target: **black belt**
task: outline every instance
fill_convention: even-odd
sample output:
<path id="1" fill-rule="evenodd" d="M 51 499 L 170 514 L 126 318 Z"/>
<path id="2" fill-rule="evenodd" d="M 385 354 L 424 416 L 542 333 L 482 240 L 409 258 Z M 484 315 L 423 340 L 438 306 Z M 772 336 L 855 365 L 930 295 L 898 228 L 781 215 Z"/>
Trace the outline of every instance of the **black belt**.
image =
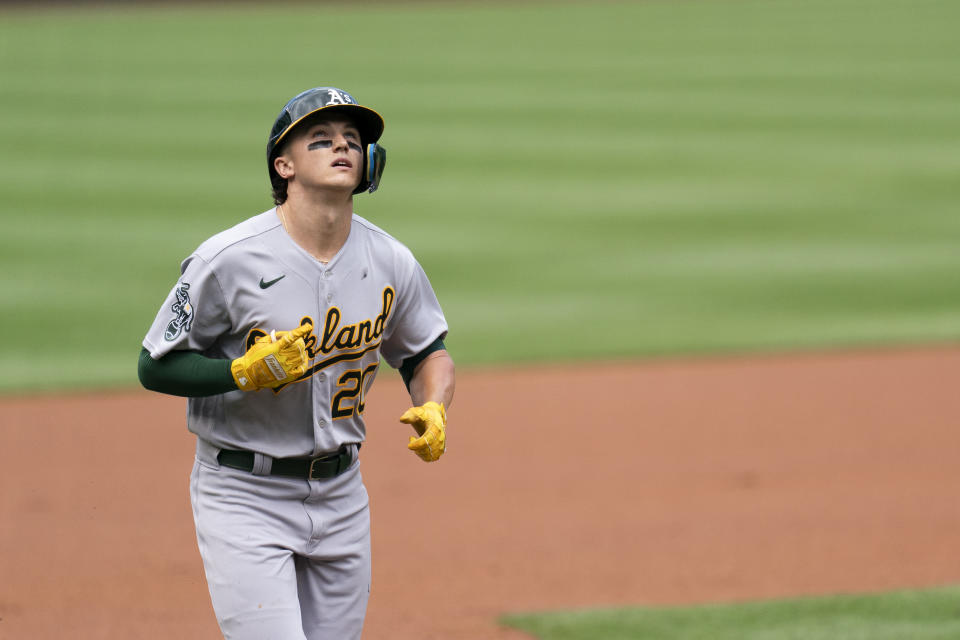
<path id="1" fill-rule="evenodd" d="M 315 458 L 279 458 L 273 459 L 270 475 L 287 476 L 308 479 L 323 479 L 337 477 L 351 465 L 353 457 L 349 446 L 344 446 L 337 453 Z M 217 456 L 218 462 L 225 466 L 249 472 L 253 470 L 254 466 L 255 454 L 249 451 L 221 450 Z"/>

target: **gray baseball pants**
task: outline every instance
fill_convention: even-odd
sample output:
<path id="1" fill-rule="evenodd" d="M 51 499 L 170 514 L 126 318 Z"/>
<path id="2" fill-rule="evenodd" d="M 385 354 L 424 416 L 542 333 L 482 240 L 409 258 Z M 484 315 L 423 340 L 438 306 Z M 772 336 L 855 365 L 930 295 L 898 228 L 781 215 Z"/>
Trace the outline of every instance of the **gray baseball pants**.
<path id="1" fill-rule="evenodd" d="M 312 480 L 263 475 L 220 466 L 201 443 L 192 473 L 190 490 L 198 542 L 214 611 L 226 640 L 338 640 L 360 638 L 369 596 L 371 568 L 368 496 L 361 477 L 358 460 L 336 478 Z"/>

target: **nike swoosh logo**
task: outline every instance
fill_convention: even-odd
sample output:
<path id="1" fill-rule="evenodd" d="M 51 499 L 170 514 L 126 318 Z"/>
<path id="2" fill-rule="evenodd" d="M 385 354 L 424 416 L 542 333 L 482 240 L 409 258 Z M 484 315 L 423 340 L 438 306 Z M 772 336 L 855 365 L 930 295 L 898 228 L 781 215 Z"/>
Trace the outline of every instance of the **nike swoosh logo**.
<path id="1" fill-rule="evenodd" d="M 270 281 L 266 282 L 261 278 L 259 284 L 261 289 L 266 289 L 275 284 L 285 277 L 285 274 L 277 278 Z"/>

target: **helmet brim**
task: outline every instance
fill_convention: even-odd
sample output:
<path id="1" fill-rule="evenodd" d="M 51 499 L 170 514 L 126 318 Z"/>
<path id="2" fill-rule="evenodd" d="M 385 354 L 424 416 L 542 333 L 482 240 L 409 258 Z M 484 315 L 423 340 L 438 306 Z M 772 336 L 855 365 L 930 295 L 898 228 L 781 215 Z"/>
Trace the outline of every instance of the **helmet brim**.
<path id="1" fill-rule="evenodd" d="M 370 144 L 378 141 L 384 130 L 384 120 L 377 112 L 369 108 L 359 105 L 345 104 L 341 105 L 330 105 L 316 108 L 305 113 L 295 119 L 278 134 L 272 142 L 271 157 L 275 157 L 279 148 L 292 131 L 299 125 L 309 118 L 321 113 L 328 114 L 341 113 L 353 120 L 357 127 L 364 145 Z"/>

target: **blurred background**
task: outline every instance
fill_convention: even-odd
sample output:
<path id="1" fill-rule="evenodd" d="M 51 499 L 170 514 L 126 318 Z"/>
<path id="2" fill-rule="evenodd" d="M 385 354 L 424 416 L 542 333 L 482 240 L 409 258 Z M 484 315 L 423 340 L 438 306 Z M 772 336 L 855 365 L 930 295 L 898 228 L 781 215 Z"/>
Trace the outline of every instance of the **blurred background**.
<path id="1" fill-rule="evenodd" d="M 356 197 L 356 210 L 409 245 L 429 273 L 453 328 L 447 344 L 462 367 L 513 362 L 627 358 L 671 354 L 955 341 L 960 333 L 960 215 L 959 4 L 945 0 L 698 0 L 678 2 L 228 4 L 0 5 L 0 202 L 2 206 L 0 332 L 9 338 L 0 353 L 0 391 L 17 392 L 51 388 L 136 385 L 135 363 L 141 339 L 178 274 L 179 262 L 209 235 L 272 206 L 263 152 L 269 127 L 288 97 L 314 85 L 340 86 L 385 116 L 388 165 L 380 192 Z"/>
<path id="2" fill-rule="evenodd" d="M 0 454 L 0 638 L 73 638 L 216 637 L 185 493 L 194 440 L 183 426 L 183 400 L 139 390 L 135 368 L 142 338 L 179 274 L 179 263 L 210 235 L 272 207 L 265 160 L 267 133 L 286 100 L 307 87 L 337 85 L 385 116 L 388 163 L 379 192 L 355 197 L 355 210 L 409 245 L 429 275 L 452 327 L 446 343 L 462 372 L 451 464 L 428 467 L 404 452 L 393 423 L 408 401 L 399 382 L 378 384 L 363 472 L 375 502 L 375 586 L 368 622 L 371 638 L 491 638 L 501 612 L 590 604 L 680 602 L 946 583 L 959 576 L 955 386 L 960 338 L 960 3 L 947 0 L 580 0 L 559 2 L 0 3 Z M 813 358 L 712 358 L 705 369 L 686 365 L 687 356 L 851 349 L 878 352 L 841 355 L 824 368 Z M 428 524 L 454 551 L 438 554 L 409 500 L 425 486 L 450 522 Z M 894 357 L 880 346 L 947 345 Z M 444 614 L 422 625 L 423 601 Z M 430 571 L 420 559 L 444 556 L 444 570 Z M 544 585 L 564 585 L 567 599 L 553 599 Z M 596 432 L 560 431 L 571 420 Z M 552 372 L 536 363 L 570 363 Z"/>

